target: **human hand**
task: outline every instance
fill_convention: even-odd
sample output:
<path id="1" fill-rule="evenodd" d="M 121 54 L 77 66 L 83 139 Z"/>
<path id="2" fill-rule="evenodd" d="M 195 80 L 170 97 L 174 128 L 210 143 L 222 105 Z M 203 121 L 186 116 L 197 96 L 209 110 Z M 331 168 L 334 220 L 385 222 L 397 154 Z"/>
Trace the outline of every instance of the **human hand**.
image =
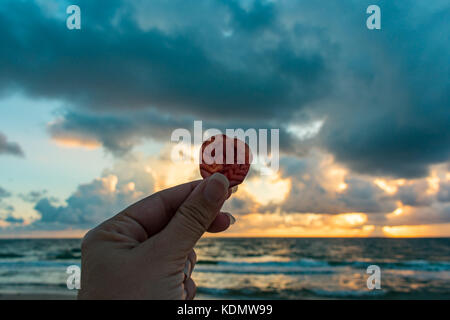
<path id="1" fill-rule="evenodd" d="M 234 220 L 229 214 L 220 212 L 223 203 L 231 194 L 228 180 L 224 175 L 217 173 L 206 179 L 192 182 L 158 192 L 132 205 L 87 233 L 82 242 L 82 259 L 81 288 L 78 295 L 79 299 L 191 299 L 195 296 L 196 286 L 190 276 L 197 259 L 193 248 L 205 231 L 218 232 L 226 230 Z"/>

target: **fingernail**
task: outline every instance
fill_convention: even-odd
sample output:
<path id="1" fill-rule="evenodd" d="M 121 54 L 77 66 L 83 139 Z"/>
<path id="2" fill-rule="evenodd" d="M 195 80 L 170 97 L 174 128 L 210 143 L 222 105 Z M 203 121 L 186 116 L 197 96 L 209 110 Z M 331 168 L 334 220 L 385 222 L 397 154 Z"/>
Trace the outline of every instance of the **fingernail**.
<path id="1" fill-rule="evenodd" d="M 211 202 L 217 202 L 223 199 L 227 193 L 228 192 L 229 182 L 227 178 L 223 175 L 219 173 L 214 174 L 208 178 L 208 181 L 206 186 L 204 190 L 204 195 L 207 200 Z"/>
<path id="2" fill-rule="evenodd" d="M 185 264 L 184 271 L 184 273 L 187 279 L 188 278 L 190 277 L 190 273 L 191 265 L 190 260 L 187 260 Z"/>
<path id="3" fill-rule="evenodd" d="M 234 186 L 233 188 L 232 186 L 232 193 L 236 193 L 238 189 L 238 186 Z"/>
<path id="4" fill-rule="evenodd" d="M 230 225 L 232 225 L 236 222 L 236 218 L 230 213 L 228 212 L 224 212 L 224 214 L 228 216 L 230 220 Z"/>

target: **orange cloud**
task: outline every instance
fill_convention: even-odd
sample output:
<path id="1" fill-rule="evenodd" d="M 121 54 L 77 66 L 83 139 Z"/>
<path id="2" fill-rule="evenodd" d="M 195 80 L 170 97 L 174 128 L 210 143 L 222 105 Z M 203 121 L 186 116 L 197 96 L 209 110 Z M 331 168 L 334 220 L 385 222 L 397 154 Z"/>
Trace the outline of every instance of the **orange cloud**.
<path id="1" fill-rule="evenodd" d="M 382 229 L 384 236 L 389 237 L 447 237 L 450 233 L 450 222 L 445 224 L 418 225 L 412 225 L 390 226 L 384 226 Z"/>
<path id="2" fill-rule="evenodd" d="M 385 192 L 391 195 L 397 193 L 398 189 L 399 186 L 403 186 L 405 184 L 405 180 L 403 179 L 390 180 L 378 178 L 373 181 L 375 185 L 381 189 Z"/>
<path id="3" fill-rule="evenodd" d="M 335 215 L 325 214 L 301 213 L 281 213 L 252 213 L 247 215 L 239 216 L 235 225 L 232 226 L 229 231 L 222 234 L 208 236 L 248 237 L 369 237 L 374 231 L 376 226 L 364 224 L 367 222 L 367 215 L 363 213 L 347 213 Z"/>
<path id="4" fill-rule="evenodd" d="M 283 179 L 277 173 L 276 175 L 264 176 L 256 176 L 252 178 L 245 181 L 239 188 L 249 196 L 257 203 L 261 205 L 268 205 L 269 203 L 278 204 L 283 203 L 291 189 L 291 180 L 288 178 Z"/>
<path id="5" fill-rule="evenodd" d="M 427 178 L 428 185 L 427 194 L 434 194 L 438 192 L 440 188 L 440 181 L 441 181 L 438 175 L 436 170 L 432 170 L 431 175 L 428 177 Z"/>
<path id="6" fill-rule="evenodd" d="M 91 150 L 99 148 L 101 145 L 101 143 L 93 139 L 77 137 L 53 137 L 53 141 L 59 146 L 69 148 L 83 148 Z"/>
<path id="7" fill-rule="evenodd" d="M 405 206 L 401 203 L 403 202 L 398 201 L 397 204 L 397 208 L 392 212 L 386 215 L 387 218 L 390 219 L 394 219 L 400 216 L 404 216 L 410 214 L 411 210 L 412 209 L 408 206 Z"/>

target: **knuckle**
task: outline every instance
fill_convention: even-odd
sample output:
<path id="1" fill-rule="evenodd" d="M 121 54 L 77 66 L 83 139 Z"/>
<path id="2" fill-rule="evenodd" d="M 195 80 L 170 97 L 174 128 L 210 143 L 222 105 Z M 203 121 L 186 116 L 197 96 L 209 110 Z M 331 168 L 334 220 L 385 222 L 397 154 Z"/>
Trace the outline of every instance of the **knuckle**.
<path id="1" fill-rule="evenodd" d="M 192 298 L 194 298 L 196 296 L 197 290 L 197 286 L 194 280 L 193 281 L 193 294 Z"/>
<path id="2" fill-rule="evenodd" d="M 200 202 L 189 202 L 182 205 L 179 209 L 178 213 L 185 221 L 187 227 L 195 231 L 199 231 L 199 230 L 203 231 L 207 229 L 211 223 L 211 217 L 210 211 L 207 206 Z"/>
<path id="3" fill-rule="evenodd" d="M 81 251 L 84 252 L 86 251 L 104 238 L 103 234 L 105 233 L 105 232 L 102 225 L 100 225 L 88 231 L 84 236 L 81 243 Z"/>
<path id="4" fill-rule="evenodd" d="M 86 233 L 83 238 L 81 244 L 81 251 L 83 252 L 87 250 L 90 246 L 90 244 L 94 235 L 95 231 L 95 229 L 92 229 Z"/>
<path id="5" fill-rule="evenodd" d="M 197 255 L 195 251 L 193 249 L 192 251 L 192 255 L 191 253 L 192 257 L 192 260 L 195 265 L 197 262 Z"/>

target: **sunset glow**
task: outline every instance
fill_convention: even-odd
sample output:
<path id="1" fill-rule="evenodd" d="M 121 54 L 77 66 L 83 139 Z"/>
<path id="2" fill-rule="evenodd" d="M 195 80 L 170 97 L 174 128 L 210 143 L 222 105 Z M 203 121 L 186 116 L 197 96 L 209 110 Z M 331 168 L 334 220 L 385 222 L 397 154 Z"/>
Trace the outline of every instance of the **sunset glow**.
<path id="1" fill-rule="evenodd" d="M 59 146 L 69 148 L 84 148 L 90 150 L 96 149 L 102 146 L 101 145 L 98 141 L 97 141 L 85 138 L 82 138 L 78 139 L 74 137 L 58 137 L 53 139 L 54 142 Z"/>

